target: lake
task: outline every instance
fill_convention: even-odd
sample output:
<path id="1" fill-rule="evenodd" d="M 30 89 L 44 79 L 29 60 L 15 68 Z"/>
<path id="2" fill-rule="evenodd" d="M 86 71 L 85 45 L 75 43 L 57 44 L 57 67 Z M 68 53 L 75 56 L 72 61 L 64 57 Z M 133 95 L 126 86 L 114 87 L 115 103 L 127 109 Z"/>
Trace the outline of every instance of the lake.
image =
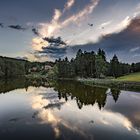
<path id="1" fill-rule="evenodd" d="M 14 79 L 0 81 L 0 140 L 26 140 L 30 139 L 37 140 L 44 140 L 42 139 L 51 140 L 125 140 L 140 140 L 140 92 L 122 91 L 118 89 L 114 89 L 99 87 L 93 87 L 81 84 L 77 82 L 71 81 L 58 81 L 54 83 L 50 83 L 42 81 L 28 81 L 28 82 L 24 79 Z"/>

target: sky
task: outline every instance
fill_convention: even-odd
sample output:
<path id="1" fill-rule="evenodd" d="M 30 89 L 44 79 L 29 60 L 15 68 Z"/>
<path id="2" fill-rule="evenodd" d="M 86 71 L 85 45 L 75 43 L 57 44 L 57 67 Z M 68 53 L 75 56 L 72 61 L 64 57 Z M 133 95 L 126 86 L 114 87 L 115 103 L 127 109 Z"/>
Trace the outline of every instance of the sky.
<path id="1" fill-rule="evenodd" d="M 27 58 L 32 61 L 53 61 L 59 57 L 63 58 L 67 56 L 70 59 L 75 56 L 78 49 L 82 49 L 84 51 L 96 51 L 100 48 L 104 49 L 106 52 L 108 62 L 113 56 L 115 54 L 119 57 L 120 61 L 128 63 L 135 62 L 140 62 L 140 0 L 50 0 L 1 0 L 0 3 L 0 55 L 10 57 Z"/>

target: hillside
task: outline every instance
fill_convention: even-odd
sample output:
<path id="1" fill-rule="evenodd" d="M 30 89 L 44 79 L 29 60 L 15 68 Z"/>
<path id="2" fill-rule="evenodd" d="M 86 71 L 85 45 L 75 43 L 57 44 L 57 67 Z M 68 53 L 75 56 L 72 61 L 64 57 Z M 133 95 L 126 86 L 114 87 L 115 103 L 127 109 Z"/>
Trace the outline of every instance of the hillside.
<path id="1" fill-rule="evenodd" d="M 140 82 L 140 72 L 136 72 L 138 73 L 133 73 L 128 75 L 122 76 L 118 78 L 117 79 L 117 80 L 122 81 L 131 81 Z"/>
<path id="2" fill-rule="evenodd" d="M 12 77 L 24 75 L 26 74 L 26 67 L 29 62 L 24 60 L 21 60 L 13 58 L 4 57 L 0 56 L 0 77 Z"/>

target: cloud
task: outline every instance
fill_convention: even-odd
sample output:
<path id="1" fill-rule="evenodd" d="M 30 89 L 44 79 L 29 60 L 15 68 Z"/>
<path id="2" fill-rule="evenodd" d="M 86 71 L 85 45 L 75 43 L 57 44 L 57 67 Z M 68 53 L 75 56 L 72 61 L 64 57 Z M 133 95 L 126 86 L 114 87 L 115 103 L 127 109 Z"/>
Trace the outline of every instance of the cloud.
<path id="1" fill-rule="evenodd" d="M 68 10 L 74 5 L 75 1 L 76 0 L 68 0 L 64 7 L 63 13 L 64 12 L 67 10 Z"/>
<path id="2" fill-rule="evenodd" d="M 27 57 L 23 57 L 20 56 L 16 57 L 16 59 L 23 60 L 28 60 L 28 58 Z"/>
<path id="3" fill-rule="evenodd" d="M 55 8 L 55 13 L 52 20 L 52 23 L 57 22 L 60 18 L 62 14 L 60 10 L 56 9 Z"/>
<path id="4" fill-rule="evenodd" d="M 0 23 L 0 27 L 3 28 L 4 27 L 3 23 Z"/>
<path id="5" fill-rule="evenodd" d="M 37 29 L 35 28 L 33 28 L 32 31 L 35 35 L 40 36 L 40 35 Z"/>
<path id="6" fill-rule="evenodd" d="M 50 38 L 46 37 L 42 39 L 44 40 L 51 44 L 52 47 L 52 45 L 55 46 L 66 45 L 66 44 L 61 38 L 61 37 L 56 38 L 52 37 Z"/>
<path id="7" fill-rule="evenodd" d="M 135 18 L 140 15 L 140 3 L 139 3 L 136 8 L 136 10 L 133 15 L 134 19 Z"/>
<path id="8" fill-rule="evenodd" d="M 94 8 L 98 5 L 99 1 L 100 0 L 91 0 L 90 5 L 89 3 L 86 7 L 85 5 L 85 8 L 81 10 L 81 11 L 76 14 L 71 16 L 63 21 L 62 24 L 63 27 L 69 25 L 71 23 L 77 23 L 82 20 L 86 17 L 93 12 Z"/>
<path id="9" fill-rule="evenodd" d="M 105 27 L 111 24 L 112 22 L 113 21 L 108 21 L 106 22 L 105 22 L 100 25 L 99 26 L 100 29 Z"/>
<path id="10" fill-rule="evenodd" d="M 130 48 L 130 52 L 135 52 L 139 50 L 140 50 L 140 47 L 136 47 L 131 49 Z"/>
<path id="11" fill-rule="evenodd" d="M 119 24 L 118 23 L 117 30 L 119 31 L 123 30 L 125 28 L 130 24 L 131 20 L 132 19 L 128 16 L 123 19 L 125 20 L 121 20 L 123 21 Z"/>
<path id="12" fill-rule="evenodd" d="M 123 60 L 125 60 L 127 62 L 138 61 L 139 63 L 140 59 L 140 58 L 136 60 L 132 58 L 134 58 L 132 52 L 137 51 L 137 53 L 140 53 L 140 49 L 138 48 L 136 48 L 134 49 L 135 46 L 140 46 L 140 18 L 137 18 L 130 21 L 129 25 L 127 25 L 125 29 L 121 31 L 116 33 L 106 34 L 106 35 L 101 37 L 98 42 L 94 43 L 88 43 L 83 45 L 79 45 L 73 46 L 72 47 L 73 52 L 76 52 L 80 48 L 84 50 L 89 51 L 95 50 L 95 51 L 99 48 L 101 48 L 105 50 L 109 55 L 113 55 L 115 53 Z M 127 55 L 123 55 L 127 53 Z M 131 53 L 130 51 L 131 49 Z M 76 53 L 72 53 L 74 54 Z M 126 26 L 126 23 L 125 24 Z"/>
<path id="13" fill-rule="evenodd" d="M 40 41 L 40 38 L 35 38 L 33 42 L 34 43 L 34 47 L 36 48 L 33 48 L 37 51 L 34 52 L 35 57 L 38 59 L 42 58 L 40 57 L 45 57 L 45 56 L 49 58 L 49 60 L 51 59 L 52 61 L 56 59 L 64 57 L 66 54 L 67 48 L 66 44 L 61 38 L 61 37 L 56 38 L 52 37 L 50 38 L 42 38 Z M 44 45 L 46 47 L 42 47 L 44 42 L 47 42 L 46 46 Z M 37 44 L 37 48 L 36 46 Z M 39 45 L 39 49 L 38 47 Z"/>
<path id="14" fill-rule="evenodd" d="M 51 59 L 56 59 L 61 58 L 65 56 L 67 52 L 67 48 L 66 47 L 62 48 L 52 47 L 42 47 L 42 50 L 37 52 L 36 53 L 40 55 L 44 55 L 53 58 Z"/>
<path id="15" fill-rule="evenodd" d="M 51 36 L 61 28 L 60 25 L 60 23 L 58 22 L 60 18 L 62 15 L 61 11 L 57 9 L 56 8 L 54 14 L 50 23 L 40 23 L 39 25 L 40 27 L 39 32 L 42 37 L 50 37 Z"/>
<path id="16" fill-rule="evenodd" d="M 105 34 L 111 34 L 116 32 L 116 33 L 120 32 L 126 28 L 127 28 L 129 24 L 130 24 L 132 19 L 128 16 L 126 16 L 121 22 L 115 25 L 114 26 L 114 27 L 108 30 L 107 30 Z M 109 24 L 108 22 L 107 24 Z M 105 24 L 106 24 L 106 23 L 105 22 Z"/>
<path id="17" fill-rule="evenodd" d="M 135 57 L 140 59 L 140 54 L 134 54 L 133 56 L 135 59 Z"/>
<path id="18" fill-rule="evenodd" d="M 85 6 L 86 7 L 79 12 L 61 21 L 60 20 L 61 17 L 63 16 L 64 12 L 62 13 L 59 9 L 55 9 L 54 14 L 50 22 L 44 23 L 40 23 L 39 25 L 39 29 L 38 31 L 40 35 L 41 39 L 37 38 L 32 39 L 32 44 L 33 49 L 41 51 L 43 52 L 39 52 L 45 54 L 52 56 L 56 58 L 64 56 L 66 49 L 67 48 L 60 48 L 64 45 L 65 47 L 66 43 L 63 41 L 62 41 L 60 37 L 56 38 L 52 38 L 52 36 L 56 36 L 57 33 L 63 28 L 67 26 L 72 23 L 73 25 L 73 23 L 78 24 L 76 23 L 82 20 L 87 17 L 87 16 L 93 12 L 94 8 L 98 5 L 99 1 L 100 0 L 91 0 L 89 4 Z M 71 8 L 73 5 L 75 1 L 71 0 L 68 0 L 67 5 L 66 3 L 64 10 L 62 11 L 66 11 L 66 9 Z M 43 43 L 47 42 L 49 44 L 45 45 L 44 45 L 46 49 L 44 50 L 43 51 L 41 46 L 44 46 L 39 42 L 43 42 Z M 53 48 L 49 48 L 51 44 L 52 46 L 53 44 Z M 60 54 L 57 53 L 59 52 Z M 54 56 L 53 54 L 54 52 Z"/>
<path id="19" fill-rule="evenodd" d="M 24 28 L 20 25 L 9 25 L 8 27 L 13 29 L 20 30 L 25 30 L 25 28 Z"/>
<path id="20" fill-rule="evenodd" d="M 39 37 L 36 37 L 32 39 L 31 45 L 33 49 L 33 50 L 38 51 L 42 50 L 42 46 L 48 46 L 50 44 L 48 42 L 43 40 L 43 39 Z"/>
<path id="21" fill-rule="evenodd" d="M 83 9 L 79 12 L 67 18 L 60 22 L 59 20 L 60 18 L 63 14 L 60 10 L 56 9 L 55 10 L 54 16 L 53 17 L 50 23 L 40 23 L 39 25 L 41 26 L 40 30 L 40 34 L 44 37 L 49 37 L 55 34 L 61 30 L 59 29 L 61 29 L 67 26 L 72 23 L 73 25 L 73 23 L 76 24 L 82 20 L 86 18 L 84 17 L 86 17 L 93 12 L 94 8 L 98 5 L 99 1 L 100 0 L 91 0 L 91 2 Z"/>

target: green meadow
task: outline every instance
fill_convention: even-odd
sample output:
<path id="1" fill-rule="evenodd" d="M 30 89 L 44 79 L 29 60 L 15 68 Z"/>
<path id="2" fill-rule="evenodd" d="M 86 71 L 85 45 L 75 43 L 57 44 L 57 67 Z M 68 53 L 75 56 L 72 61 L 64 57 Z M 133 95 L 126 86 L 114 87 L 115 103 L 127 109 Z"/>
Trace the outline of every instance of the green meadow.
<path id="1" fill-rule="evenodd" d="M 140 82 L 140 72 L 136 73 L 134 73 L 127 75 L 119 77 L 115 80 L 119 81 L 125 81 L 136 82 Z"/>

